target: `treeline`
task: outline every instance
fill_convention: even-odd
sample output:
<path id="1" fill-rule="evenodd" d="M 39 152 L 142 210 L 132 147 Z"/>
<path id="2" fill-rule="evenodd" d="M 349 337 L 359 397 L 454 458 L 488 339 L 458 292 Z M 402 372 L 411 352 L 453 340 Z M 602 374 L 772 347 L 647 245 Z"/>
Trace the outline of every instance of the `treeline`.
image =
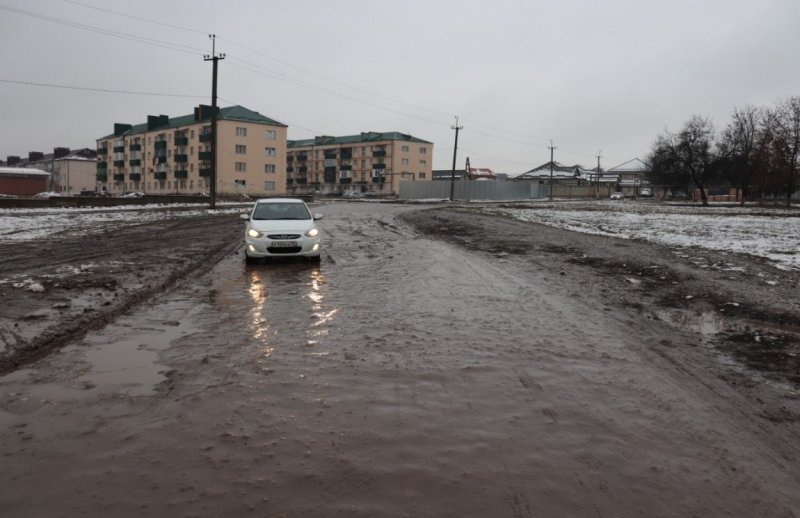
<path id="1" fill-rule="evenodd" d="M 798 186 L 798 174 L 800 155 L 800 96 L 795 96 L 769 107 L 748 106 L 735 110 L 729 123 L 722 131 L 717 132 L 711 119 L 693 115 L 678 132 L 665 131 L 656 138 L 648 157 L 651 173 L 650 181 L 674 192 L 698 188 L 704 206 L 708 204 L 707 187 L 723 185 L 735 188 L 741 193 L 741 203 L 756 197 L 785 198 L 788 205 Z"/>

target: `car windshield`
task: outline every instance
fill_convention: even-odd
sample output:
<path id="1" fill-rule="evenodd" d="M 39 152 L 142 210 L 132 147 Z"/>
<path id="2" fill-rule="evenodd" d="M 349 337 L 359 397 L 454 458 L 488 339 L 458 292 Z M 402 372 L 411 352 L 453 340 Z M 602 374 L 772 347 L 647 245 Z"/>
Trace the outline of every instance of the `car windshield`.
<path id="1" fill-rule="evenodd" d="M 312 219 L 305 205 L 300 203 L 260 203 L 255 206 L 252 218 L 254 220 L 303 220 Z"/>

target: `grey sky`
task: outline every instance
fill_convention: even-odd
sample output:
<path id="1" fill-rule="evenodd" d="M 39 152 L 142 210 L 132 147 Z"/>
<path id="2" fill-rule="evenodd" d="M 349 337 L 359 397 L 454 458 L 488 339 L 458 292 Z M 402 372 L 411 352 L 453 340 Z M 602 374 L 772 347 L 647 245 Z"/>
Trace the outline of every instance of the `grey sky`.
<path id="1" fill-rule="evenodd" d="M 210 102 L 211 65 L 201 57 L 211 49 L 207 33 L 217 34 L 217 51 L 228 55 L 220 65 L 220 105 L 240 104 L 289 125 L 289 138 L 353 134 L 369 130 L 406 132 L 435 143 L 434 169 L 451 168 L 454 115 L 460 115 L 458 168 L 468 155 L 472 165 L 517 174 L 549 160 L 549 139 L 553 139 L 557 161 L 594 166 L 600 149 L 604 169 L 646 154 L 656 135 L 665 128 L 676 129 L 694 113 L 713 118 L 718 127 L 725 126 L 734 107 L 769 104 L 800 93 L 800 1 L 681 0 L 437 1 L 217 1 L 0 0 L 0 80 L 29 82 L 198 97 L 165 97 L 60 89 L 0 82 L 0 157 L 52 151 L 52 147 L 94 147 L 95 139 L 111 132 L 114 122 L 141 123 L 150 114 L 185 115 L 197 104 Z M 125 17 L 86 6 L 127 14 L 166 25 Z M 45 20 L 15 10 L 50 18 Z"/>

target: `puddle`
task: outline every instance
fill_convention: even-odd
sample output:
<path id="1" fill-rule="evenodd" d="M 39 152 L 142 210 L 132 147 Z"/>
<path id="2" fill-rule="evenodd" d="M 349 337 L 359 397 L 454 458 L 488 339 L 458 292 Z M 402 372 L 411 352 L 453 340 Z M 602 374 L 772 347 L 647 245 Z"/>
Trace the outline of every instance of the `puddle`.
<path id="1" fill-rule="evenodd" d="M 698 313 L 694 311 L 680 310 L 659 310 L 655 312 L 659 319 L 684 330 L 701 334 L 705 336 L 711 336 L 728 331 L 736 331 L 743 330 L 747 324 L 738 323 L 734 322 L 727 317 L 719 313 L 711 312 L 704 312 Z"/>
<path id="2" fill-rule="evenodd" d="M 123 334 L 112 341 L 103 333 L 87 338 L 79 349 L 82 351 L 84 361 L 91 365 L 89 371 L 75 380 L 75 384 L 84 389 L 92 389 L 121 391 L 128 395 L 137 396 L 151 395 L 155 393 L 157 385 L 165 380 L 168 367 L 159 363 L 159 352 L 166 348 L 174 341 L 196 331 L 192 316 L 199 308 L 186 307 L 187 301 L 167 303 L 154 308 L 144 322 L 139 321 L 135 327 L 123 329 Z M 86 349 L 87 343 L 91 347 Z"/>

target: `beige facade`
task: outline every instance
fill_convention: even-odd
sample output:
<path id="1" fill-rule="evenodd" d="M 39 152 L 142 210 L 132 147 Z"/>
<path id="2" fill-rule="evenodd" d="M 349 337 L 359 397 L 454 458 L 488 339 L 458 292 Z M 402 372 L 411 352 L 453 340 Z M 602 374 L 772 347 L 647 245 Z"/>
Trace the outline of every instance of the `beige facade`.
<path id="1" fill-rule="evenodd" d="M 339 137 L 323 136 L 312 139 L 289 141 L 287 159 L 287 189 L 289 193 L 303 194 L 320 190 L 323 194 L 357 192 L 379 195 L 391 195 L 399 193 L 400 181 L 430 181 L 432 177 L 433 143 L 397 132 L 380 133 L 366 132 L 359 135 Z"/>
<path id="2" fill-rule="evenodd" d="M 98 156 L 96 174 L 98 183 L 112 194 L 121 194 L 125 192 L 143 192 L 147 194 L 187 194 L 206 193 L 210 191 L 211 158 L 211 134 L 210 107 L 199 106 L 193 115 L 171 118 L 164 116 L 150 116 L 147 123 L 134 126 L 123 124 L 115 124 L 115 133 L 97 140 Z M 217 195 L 247 194 L 253 196 L 270 196 L 286 194 L 286 125 L 239 106 L 220 109 L 217 118 Z"/>

